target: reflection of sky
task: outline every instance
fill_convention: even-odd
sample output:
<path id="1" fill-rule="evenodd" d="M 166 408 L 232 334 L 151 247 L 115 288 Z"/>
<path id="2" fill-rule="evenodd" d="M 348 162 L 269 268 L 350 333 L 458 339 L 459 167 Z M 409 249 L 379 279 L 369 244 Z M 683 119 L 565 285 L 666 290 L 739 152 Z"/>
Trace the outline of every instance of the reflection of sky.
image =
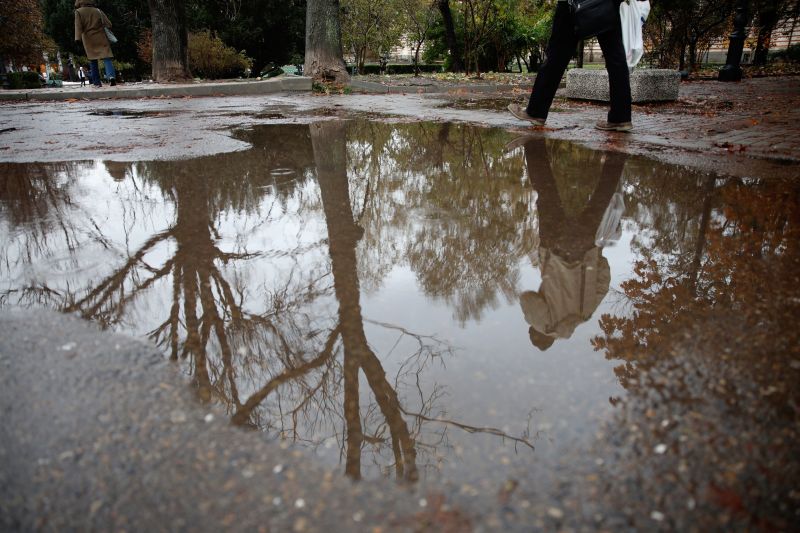
<path id="1" fill-rule="evenodd" d="M 624 231 L 620 241 L 604 248 L 603 254 L 609 261 L 612 276 L 611 289 L 590 320 L 578 326 L 570 339 L 559 339 L 544 353 L 531 344 L 526 323 L 518 301 L 507 302 L 500 297 L 498 309 L 487 309 L 480 322 L 468 321 L 462 325 L 453 318 L 453 310 L 442 301 L 432 301 L 419 290 L 413 272 L 405 266 L 396 267 L 386 278 L 380 292 L 362 299 L 365 317 L 382 322 L 398 322 L 398 311 L 402 312 L 402 325 L 410 330 L 432 334 L 456 346 L 455 355 L 447 359 L 445 367 L 435 365 L 423 376 L 426 381 L 446 387 L 448 392 L 447 406 L 450 417 L 476 425 L 503 428 L 513 435 L 520 435 L 525 429 L 531 412 L 530 432 L 542 431 L 542 438 L 536 442 L 538 461 L 555 453 L 566 444 L 591 435 L 600 419 L 612 409 L 608 398 L 624 396 L 624 392 L 613 373 L 614 361 L 606 361 L 602 353 L 593 350 L 590 340 L 600 333 L 598 322 L 602 314 L 616 312 L 620 284 L 631 276 L 630 242 L 635 232 Z M 541 282 L 541 272 L 526 259 L 520 265 L 521 290 L 537 290 Z M 451 440 L 469 450 L 473 435 L 450 433 Z M 474 454 L 484 454 L 489 450 L 479 449 Z"/>
<path id="2" fill-rule="evenodd" d="M 611 312 L 620 283 L 630 276 L 631 241 L 636 229 L 628 224 L 620 242 L 603 250 L 612 270 L 611 290 L 590 320 L 578 326 L 570 339 L 558 339 L 545 353 L 532 346 L 519 300 L 508 301 L 501 294 L 478 320 L 459 321 L 447 301 L 426 296 L 418 284 L 416 274 L 402 261 L 361 298 L 367 336 L 391 383 L 414 346 L 407 338 L 395 347 L 398 333 L 369 321 L 389 323 L 420 334 L 432 335 L 455 349 L 420 375 L 420 387 L 426 394 L 440 386 L 445 392 L 432 415 L 476 426 L 497 428 L 513 436 L 536 433 L 536 461 L 556 458 L 561 449 L 590 435 L 600 419 L 610 411 L 609 398 L 624 394 L 612 371 L 614 364 L 592 349 L 590 339 L 599 333 L 597 321 L 602 313 Z M 1 288 L 43 283 L 60 292 L 70 290 L 80 295 L 126 262 L 126 258 L 156 234 L 169 230 L 175 222 L 176 210 L 157 186 L 151 185 L 132 169 L 128 179 L 115 183 L 102 164 L 87 165 L 70 188 L 69 222 L 77 229 L 79 245 L 72 255 L 63 245 L 51 245 L 49 255 L 4 271 Z M 212 223 L 222 238 L 214 244 L 222 251 L 257 253 L 255 258 L 216 264 L 225 278 L 241 293 L 245 311 L 256 315 L 270 310 L 268 294 L 285 286 L 300 287 L 303 279 L 319 279 L 329 274 L 326 223 L 320 207 L 316 183 L 309 180 L 289 198 L 284 209 L 276 204 L 272 190 L 266 192 L 256 210 L 250 213 L 223 212 Z M 496 452 L 514 455 L 514 446 L 497 438 L 449 428 L 447 443 L 461 455 L 459 460 L 444 461 L 445 472 L 459 480 L 487 474 L 485 459 Z M 116 329 L 142 337 L 166 321 L 172 301 L 172 281 L 169 275 L 132 300 Z M 410 216 L 403 230 L 382 232 L 381 236 L 395 240 L 395 249 L 404 249 L 413 230 L 438 221 L 424 216 Z M 144 261 L 155 270 L 161 267 L 176 253 L 176 241 L 167 238 L 144 256 Z M 537 290 L 542 274 L 525 256 L 519 263 L 519 290 Z M 305 304 L 303 311 L 324 318 L 337 317 L 337 304 L 330 295 Z M 22 253 L 20 234 L 4 225 L 1 237 L 11 263 Z M 405 408 L 412 412 L 421 408 L 418 392 L 406 382 L 397 391 Z M 269 376 L 240 376 L 239 390 L 241 399 L 261 387 Z M 141 268 L 125 284 L 143 283 L 150 274 Z M 319 437 L 325 438 L 341 428 L 316 428 Z M 515 457 L 524 464 L 532 455 L 524 448 Z M 406 201 L 405 194 L 393 192 L 393 201 L 402 206 Z M 338 450 L 320 452 L 338 461 Z M 466 463 L 477 470 L 452 470 Z M 59 234 L 55 225 L 50 236 L 56 243 Z M 421 440 L 436 438 L 432 433 L 424 433 Z M 359 257 L 363 257 L 364 240 L 359 246 Z M 445 428 L 434 423 L 431 432 Z M 362 391 L 369 390 L 362 378 Z"/>

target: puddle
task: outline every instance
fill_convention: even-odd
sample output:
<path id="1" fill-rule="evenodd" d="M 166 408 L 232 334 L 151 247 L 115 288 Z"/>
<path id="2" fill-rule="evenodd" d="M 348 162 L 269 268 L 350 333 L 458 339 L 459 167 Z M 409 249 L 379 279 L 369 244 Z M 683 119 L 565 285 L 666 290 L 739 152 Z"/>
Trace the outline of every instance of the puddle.
<path id="1" fill-rule="evenodd" d="M 238 135 L 253 146 L 246 151 L 175 162 L 0 165 L 5 180 L 0 188 L 0 305 L 43 306 L 78 314 L 107 328 L 150 339 L 190 375 L 200 401 L 221 405 L 235 423 L 310 451 L 355 479 L 385 477 L 453 482 L 480 492 L 517 479 L 524 494 L 526 482 L 598 487 L 592 498 L 619 498 L 626 505 L 643 494 L 659 494 L 685 511 L 687 498 L 715 507 L 734 491 L 745 508 L 760 509 L 759 491 L 788 498 L 798 477 L 797 443 L 800 293 L 800 187 L 781 181 L 716 177 L 625 155 L 592 151 L 566 142 L 532 138 L 507 153 L 508 134 L 500 130 L 436 123 L 390 124 L 360 120 L 262 126 Z M 624 492 L 626 484 L 602 485 L 606 475 L 645 487 L 636 497 Z M 789 511 L 776 508 L 766 514 L 781 518 Z"/>
<path id="2" fill-rule="evenodd" d="M 152 117 L 164 117 L 173 115 L 177 113 L 173 111 L 137 111 L 121 109 L 111 109 L 109 110 L 99 110 L 88 113 L 89 115 L 98 116 L 115 117 L 129 119 L 134 119 Z"/>

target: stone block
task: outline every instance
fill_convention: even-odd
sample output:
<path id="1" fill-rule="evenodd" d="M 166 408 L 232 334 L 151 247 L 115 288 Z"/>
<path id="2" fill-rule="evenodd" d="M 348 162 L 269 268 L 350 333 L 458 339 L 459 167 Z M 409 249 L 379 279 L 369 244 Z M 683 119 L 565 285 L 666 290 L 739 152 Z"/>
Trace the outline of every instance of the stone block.
<path id="1" fill-rule="evenodd" d="M 675 101 L 678 97 L 681 77 L 679 71 L 666 69 L 635 69 L 631 75 L 631 83 L 632 101 L 636 103 L 662 101 Z M 566 97 L 574 99 L 609 102 L 609 94 L 608 74 L 605 69 L 601 70 L 573 69 L 568 71 L 566 87 Z"/>

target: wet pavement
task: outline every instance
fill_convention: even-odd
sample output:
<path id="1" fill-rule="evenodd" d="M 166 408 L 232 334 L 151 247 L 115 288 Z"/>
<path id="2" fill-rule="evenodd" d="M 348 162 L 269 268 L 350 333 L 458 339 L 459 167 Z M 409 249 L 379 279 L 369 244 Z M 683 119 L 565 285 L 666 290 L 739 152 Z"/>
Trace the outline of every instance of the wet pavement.
<path id="1" fill-rule="evenodd" d="M 89 100 L 74 99 L 56 103 L 0 103 L 0 160 L 24 162 L 98 159 L 120 161 L 187 158 L 246 149 L 247 145 L 231 137 L 230 129 L 268 123 L 310 123 L 325 117 L 351 118 L 356 115 L 394 122 L 425 120 L 501 127 L 522 134 L 532 133 L 527 124 L 512 117 L 504 108 L 509 102 L 523 102 L 529 91 L 524 87 L 485 94 L 471 93 L 467 87 L 439 94 L 344 95 L 278 94 L 271 96 L 234 96 L 222 98 L 141 98 Z M 750 79 L 738 84 L 694 82 L 681 85 L 681 98 L 675 103 L 634 106 L 634 132 L 624 135 L 595 131 L 594 123 L 605 118 L 606 106 L 557 98 L 546 128 L 532 132 L 542 137 L 574 141 L 588 147 L 650 157 L 663 162 L 739 177 L 766 176 L 796 178 L 800 151 L 800 81 L 794 77 Z M 123 121 L 119 118 L 143 113 L 140 119 Z"/>
<path id="2" fill-rule="evenodd" d="M 0 92 L 0 101 L 69 102 L 80 100 L 98 100 L 116 98 L 125 99 L 181 97 L 208 97 L 275 94 L 296 91 L 309 93 L 312 89 L 312 78 L 300 76 L 282 76 L 277 78 L 265 79 L 206 80 L 187 83 L 164 83 L 142 82 L 121 83 L 115 86 L 106 84 L 98 89 L 90 85 L 82 86 L 77 83 L 67 83 L 62 87 L 51 87 L 35 89 L 13 90 L 6 89 Z"/>
<path id="3" fill-rule="evenodd" d="M 231 114 L 230 121 L 251 121 L 225 141 L 236 150 L 178 160 L 106 160 L 0 163 L 0 307 L 46 308 L 75 314 L 106 329 L 152 342 L 186 377 L 198 412 L 215 412 L 242 428 L 212 437 L 292 449 L 295 463 L 311 469 L 291 491 L 316 486 L 325 471 L 363 482 L 342 487 L 381 487 L 376 493 L 398 491 L 397 506 L 373 501 L 369 522 L 399 529 L 569 529 L 790 530 L 800 514 L 798 410 L 800 287 L 800 182 L 772 177 L 734 177 L 676 166 L 625 153 L 597 150 L 540 134 L 519 138 L 504 129 L 453 123 L 326 119 L 278 107 L 260 110 L 261 118 Z M 133 127 L 158 117 L 120 112 L 96 117 Z M 154 421 L 148 438 L 122 436 L 120 446 L 141 447 L 161 431 Z M 2 416 L 22 428 L 25 420 L 6 398 Z M 322 512 L 301 525 L 349 524 Z M 42 386 L 32 377 L 14 390 L 24 397 Z M 402 517 L 381 522 L 377 509 L 396 510 Z M 195 469 L 213 460 L 196 455 L 184 464 Z M 221 493 L 251 496 L 257 485 L 236 492 L 232 486 Z M 342 494 L 341 508 L 354 517 L 353 502 Z M 200 120 L 187 112 L 170 115 L 167 120 Z M 431 502 L 421 519 L 417 513 L 420 496 Z M 126 524 L 106 515 L 91 524 Z M 112 384 L 125 365 L 115 358 Z M 297 514 L 271 525 L 296 524 Z M 208 483 L 230 474 L 215 471 Z M 263 507 L 254 516 L 272 516 Z"/>

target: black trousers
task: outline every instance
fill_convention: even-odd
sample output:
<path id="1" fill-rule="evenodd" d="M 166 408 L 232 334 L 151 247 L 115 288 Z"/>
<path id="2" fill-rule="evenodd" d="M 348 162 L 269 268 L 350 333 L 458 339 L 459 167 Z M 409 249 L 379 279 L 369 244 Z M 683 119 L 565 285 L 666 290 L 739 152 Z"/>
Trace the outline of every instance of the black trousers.
<path id="1" fill-rule="evenodd" d="M 536 77 L 527 109 L 528 114 L 534 117 L 546 119 L 555 94 L 568 64 L 575 52 L 578 42 L 574 32 L 571 13 L 566 2 L 558 2 L 553 23 L 552 34 L 547 47 L 545 60 Z M 631 121 L 631 101 L 630 78 L 623 44 L 620 19 L 616 18 L 616 28 L 597 36 L 604 56 L 610 84 L 610 109 L 607 121 L 617 123 Z"/>

